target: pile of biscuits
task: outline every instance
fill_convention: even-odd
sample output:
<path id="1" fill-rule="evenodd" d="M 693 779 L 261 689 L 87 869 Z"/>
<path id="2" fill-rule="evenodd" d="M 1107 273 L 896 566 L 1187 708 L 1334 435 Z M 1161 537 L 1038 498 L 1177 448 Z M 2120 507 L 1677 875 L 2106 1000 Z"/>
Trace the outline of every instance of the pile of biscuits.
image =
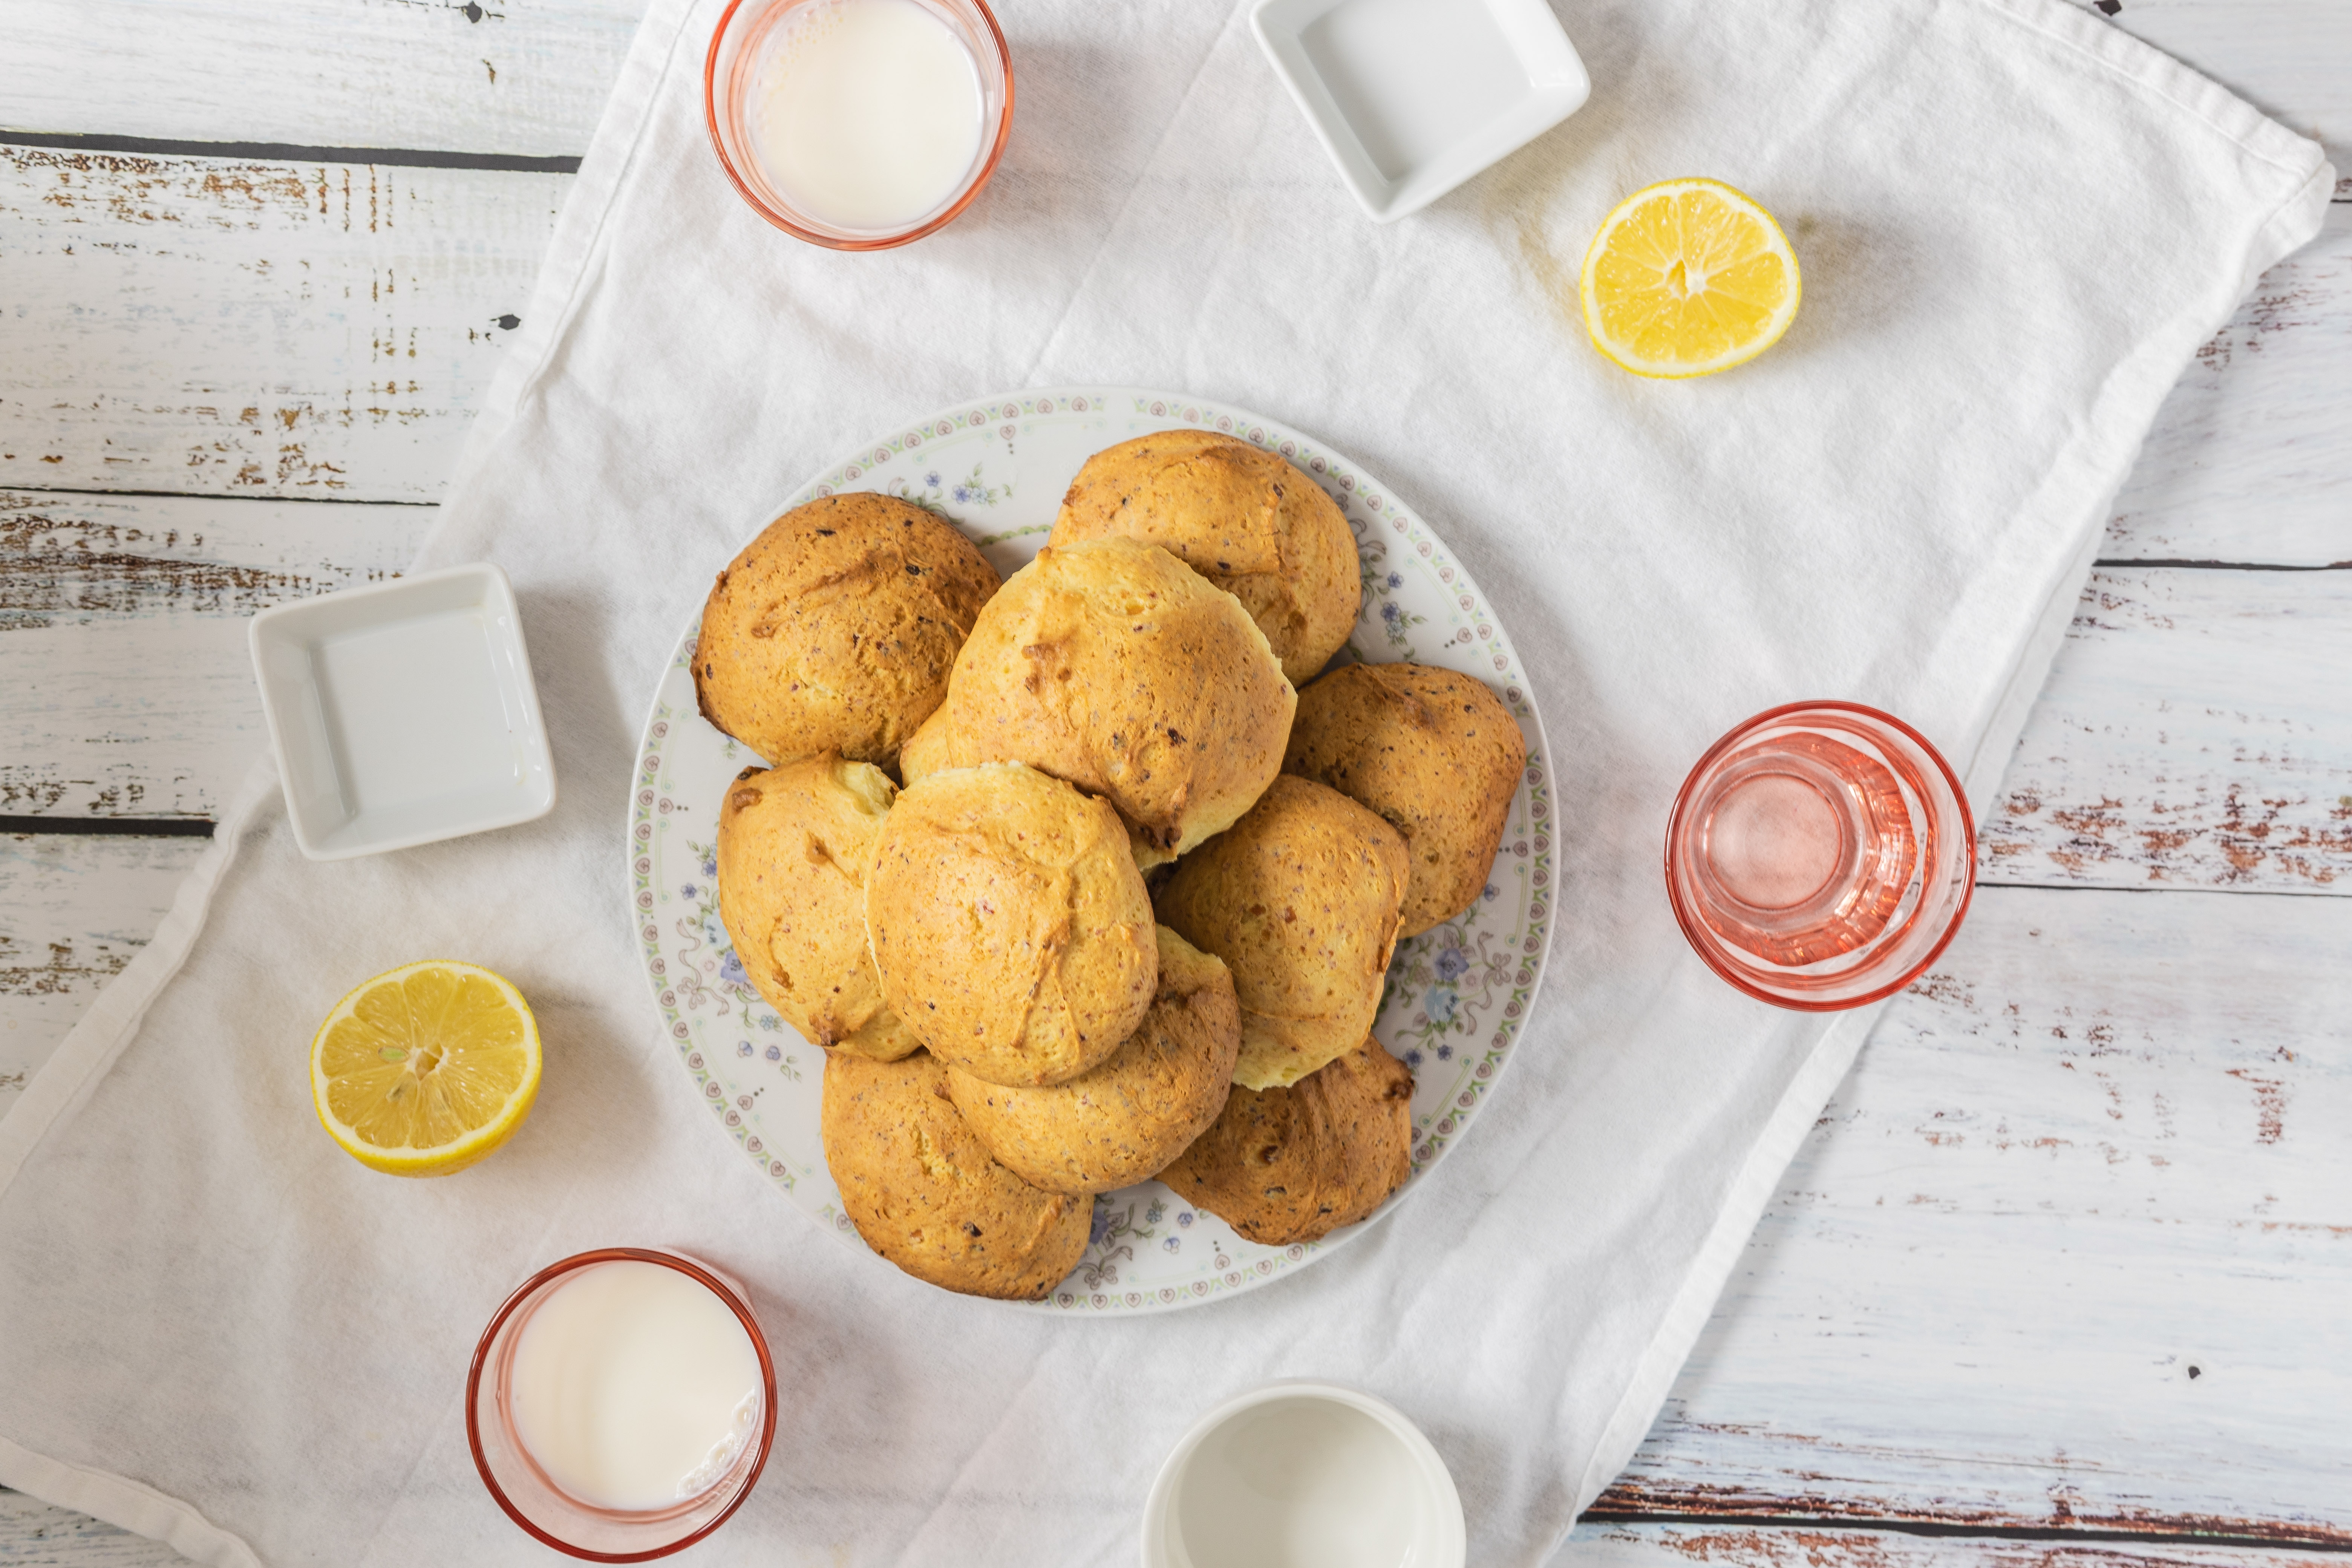
<path id="1" fill-rule="evenodd" d="M 1090 458 L 1069 489 L 1045 548 L 1003 582 L 962 532 L 919 507 L 872 493 L 832 495 L 779 517 L 719 574 L 707 603 L 692 668 L 703 716 L 776 765 L 744 772 L 728 790 L 718 829 L 719 912 L 758 992 L 825 1055 L 821 1131 L 844 1208 L 871 1248 L 920 1279 L 973 1295 L 1040 1299 L 1074 1268 L 1088 1241 L 1092 1195 L 1154 1176 L 1256 1242 L 1307 1242 L 1370 1215 L 1409 1173 L 1411 1073 L 1370 1037 L 1393 943 L 1461 913 L 1483 889 L 1526 753 L 1516 723 L 1480 681 L 1414 664 L 1326 666 L 1354 629 L 1362 595 L 1354 538 L 1330 498 L 1280 457 L 1214 433 L 1178 431 L 1130 440 Z"/>

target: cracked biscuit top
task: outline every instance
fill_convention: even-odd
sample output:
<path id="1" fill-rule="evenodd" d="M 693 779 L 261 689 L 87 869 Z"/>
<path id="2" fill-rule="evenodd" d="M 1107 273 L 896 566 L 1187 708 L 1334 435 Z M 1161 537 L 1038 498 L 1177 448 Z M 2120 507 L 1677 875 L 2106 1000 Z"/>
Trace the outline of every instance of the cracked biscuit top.
<path id="1" fill-rule="evenodd" d="M 979 612 L 999 587 L 998 574 L 953 525 L 907 502 L 858 491 L 824 498 L 794 509 L 770 524 L 719 575 L 706 603 L 691 668 L 703 717 L 773 764 L 834 749 L 851 760 L 887 764 L 945 695 L 949 674 Z"/>
<path id="2" fill-rule="evenodd" d="M 900 793 L 880 836 L 866 893 L 866 925 L 886 1001 L 903 1024 L 940 1058 L 989 1081 L 1012 1085 L 1051 1085 L 1076 1077 L 1109 1057 L 1136 1030 L 1154 995 L 1159 963 L 1150 902 L 1116 811 L 1060 780 L 1019 763 L 993 763 L 929 773 Z"/>

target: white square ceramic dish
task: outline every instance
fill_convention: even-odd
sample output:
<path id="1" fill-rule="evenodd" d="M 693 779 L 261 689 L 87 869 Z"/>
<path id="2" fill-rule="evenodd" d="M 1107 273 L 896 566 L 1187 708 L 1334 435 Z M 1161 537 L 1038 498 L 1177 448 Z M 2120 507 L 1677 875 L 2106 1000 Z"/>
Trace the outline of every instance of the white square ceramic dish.
<path id="1" fill-rule="evenodd" d="M 1414 212 L 1564 120 L 1586 100 L 1589 75 L 1546 0 L 1257 0 L 1250 22 L 1259 42 L 1359 202 L 1376 221 L 1389 223 Z"/>
<path id="2" fill-rule="evenodd" d="M 385 851 L 530 821 L 551 810 L 557 795 L 551 760 L 510 584 L 499 567 L 479 563 L 269 608 L 249 622 L 249 643 L 295 837 L 307 857 L 323 861 Z"/>

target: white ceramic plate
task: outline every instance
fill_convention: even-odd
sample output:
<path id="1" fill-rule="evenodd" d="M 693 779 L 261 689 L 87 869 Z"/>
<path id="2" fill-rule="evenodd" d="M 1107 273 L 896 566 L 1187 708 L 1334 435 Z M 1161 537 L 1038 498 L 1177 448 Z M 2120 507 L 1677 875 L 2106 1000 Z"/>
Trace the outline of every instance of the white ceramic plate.
<path id="1" fill-rule="evenodd" d="M 1217 429 L 1280 453 L 1325 486 L 1357 534 L 1366 591 L 1361 620 L 1341 660 L 1423 662 L 1477 675 L 1507 703 L 1525 734 L 1528 761 L 1484 897 L 1465 916 L 1397 945 L 1374 1034 L 1414 1071 L 1412 1174 L 1381 1213 L 1410 1194 L 1467 1129 L 1502 1074 L 1538 985 L 1550 924 L 1554 862 L 1549 752 L 1520 663 L 1483 595 L 1418 518 L 1359 466 L 1275 421 L 1188 396 L 1129 389 L 1064 388 L 986 397 L 945 411 L 855 454 L 748 523 L 747 538 L 782 511 L 824 495 L 864 489 L 901 497 L 957 523 L 1006 575 L 1031 559 L 1046 537 L 1067 485 L 1087 456 L 1130 437 L 1184 426 Z M 715 826 L 723 794 L 740 771 L 762 761 L 699 717 L 688 665 L 699 621 L 684 627 L 645 725 L 627 830 L 628 900 L 651 986 L 678 1059 L 726 1135 L 802 1210 L 864 1252 L 826 1167 L 818 1131 L 823 1057 L 757 995 L 733 952 L 715 898 Z M 1078 1266 L 1040 1307 L 1053 1310 L 1139 1312 L 1182 1307 L 1264 1283 L 1347 1242 L 1361 1225 L 1311 1244 L 1274 1248 L 1242 1240 L 1227 1225 L 1151 1181 L 1097 1198 L 1090 1243 Z M 724 561 L 694 566 L 706 581 Z"/>

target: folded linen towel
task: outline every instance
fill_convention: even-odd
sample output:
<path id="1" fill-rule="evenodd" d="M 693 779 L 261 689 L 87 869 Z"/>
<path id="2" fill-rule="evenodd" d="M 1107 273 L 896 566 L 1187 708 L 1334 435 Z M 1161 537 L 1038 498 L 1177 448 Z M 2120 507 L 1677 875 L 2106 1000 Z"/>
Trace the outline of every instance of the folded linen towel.
<path id="1" fill-rule="evenodd" d="M 982 200 L 953 227 L 905 251 L 848 258 L 798 246 L 759 223 L 713 167 L 700 121 L 700 60 L 718 0 L 655 0 L 424 563 L 495 559 L 519 590 L 564 790 L 554 816 L 519 830 L 331 866 L 299 857 L 266 773 L 235 808 L 171 919 L 0 1123 L 0 1481 L 147 1531 L 211 1563 L 537 1561 L 473 1477 L 459 1405 L 472 1339 L 507 1289 L 558 1255 L 618 1240 L 683 1246 L 749 1280 L 778 1352 L 783 1419 L 764 1484 L 704 1562 L 1124 1563 L 1157 1461 L 1198 1410 L 1269 1375 L 1318 1374 L 1373 1388 L 1423 1423 L 1461 1481 L 1476 1563 L 1538 1563 L 1638 1443 L 1775 1180 L 1871 1021 L 1779 1014 L 1722 986 L 1685 948 L 1660 889 L 1657 845 L 1681 771 L 1725 727 L 1781 700 L 1852 697 L 1905 715 L 1945 748 L 1984 807 L 2063 628 L 2111 496 L 2171 380 L 2263 268 L 2314 233 L 2333 177 L 2317 151 L 2191 73 L 2056 0 L 1582 0 L 1563 9 L 1596 84 L 1578 117 L 1410 223 L 1364 224 L 1231 10 L 1064 0 L 1006 8 L 1022 96 L 1011 153 Z M 814 1231 L 709 1125 L 647 1006 L 614 852 L 645 698 L 715 569 L 776 499 L 846 449 L 929 409 L 992 390 L 1069 381 L 1181 386 L 1283 419 L 1361 458 L 1430 521 L 1486 585 L 1530 669 L 1555 752 L 1563 873 L 1550 981 L 1474 1137 L 1371 1234 L 1276 1286 L 1172 1316 L 1084 1321 L 943 1296 Z M 314 1023 L 356 978 L 444 952 L 495 965 L 535 999 L 549 1049 L 535 1116 L 492 1162 L 446 1182 L 387 1181 L 345 1160 L 312 1124 L 300 1062 Z M 1641 184 L 1691 173 L 1728 179 L 1782 217 L 1806 269 L 1806 306 L 1785 342 L 1749 367 L 1698 384 L 1639 383 L 1592 354 L 1572 320 L 1576 260 L 1602 213 Z"/>

